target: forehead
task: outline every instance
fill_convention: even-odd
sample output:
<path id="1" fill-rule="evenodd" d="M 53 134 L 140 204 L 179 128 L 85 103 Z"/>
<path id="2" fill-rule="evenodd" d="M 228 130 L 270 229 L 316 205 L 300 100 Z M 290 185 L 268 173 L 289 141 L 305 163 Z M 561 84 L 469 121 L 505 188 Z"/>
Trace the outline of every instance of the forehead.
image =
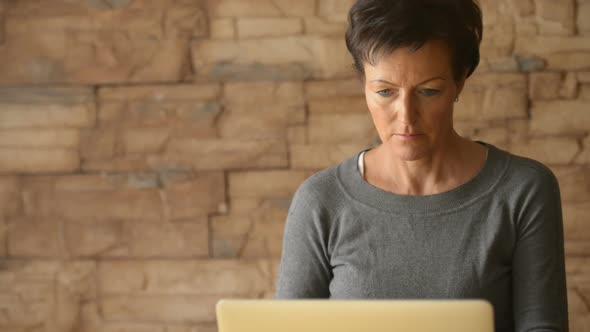
<path id="1" fill-rule="evenodd" d="M 385 54 L 379 57 L 375 64 L 365 63 L 365 77 L 367 80 L 376 79 L 387 79 L 397 81 L 401 81 L 430 78 L 426 76 L 436 76 L 451 77 L 452 73 L 450 48 L 442 41 L 428 41 L 423 46 L 416 50 L 409 47 L 396 48 L 393 52 Z"/>

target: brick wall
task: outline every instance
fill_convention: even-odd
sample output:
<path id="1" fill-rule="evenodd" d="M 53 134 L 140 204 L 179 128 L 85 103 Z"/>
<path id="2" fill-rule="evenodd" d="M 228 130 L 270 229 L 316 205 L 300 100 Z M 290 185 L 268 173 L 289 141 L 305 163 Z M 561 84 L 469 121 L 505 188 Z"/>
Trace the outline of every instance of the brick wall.
<path id="1" fill-rule="evenodd" d="M 214 303 L 221 297 L 272 297 L 276 278 L 284 219 L 294 190 L 309 174 L 340 161 L 375 142 L 376 136 L 342 39 L 350 0 L 51 0 L 0 0 L 0 330 L 24 332 L 205 332 L 215 331 Z M 590 80 L 590 0 L 482 0 L 485 24 L 482 64 L 468 83 L 456 110 L 456 128 L 464 135 L 546 162 L 559 177 L 564 206 L 571 331 L 590 331 Z"/>

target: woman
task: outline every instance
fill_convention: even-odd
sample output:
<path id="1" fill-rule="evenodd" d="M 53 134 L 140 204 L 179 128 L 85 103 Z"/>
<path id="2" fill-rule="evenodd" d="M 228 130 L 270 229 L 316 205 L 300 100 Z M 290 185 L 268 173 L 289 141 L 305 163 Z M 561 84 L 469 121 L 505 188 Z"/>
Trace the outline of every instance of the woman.
<path id="1" fill-rule="evenodd" d="M 351 8 L 346 41 L 363 84 L 369 110 L 382 143 L 307 179 L 295 194 L 287 219 L 276 298 L 394 299 L 399 298 L 482 298 L 491 302 L 495 311 L 496 328 L 500 331 L 567 331 L 567 304 L 560 195 L 557 181 L 548 168 L 535 161 L 512 155 L 486 143 L 471 141 L 458 135 L 453 128 L 453 106 L 460 96 L 465 81 L 478 65 L 482 26 L 480 9 L 472 0 L 360 0 Z"/>

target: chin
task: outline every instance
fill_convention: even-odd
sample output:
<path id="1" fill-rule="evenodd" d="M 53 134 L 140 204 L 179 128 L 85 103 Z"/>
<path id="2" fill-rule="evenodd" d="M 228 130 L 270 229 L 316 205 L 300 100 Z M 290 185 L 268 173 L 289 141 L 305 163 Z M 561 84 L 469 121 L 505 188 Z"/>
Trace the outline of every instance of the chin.
<path id="1" fill-rule="evenodd" d="M 430 149 L 423 144 L 399 143 L 390 141 L 389 148 L 393 154 L 399 159 L 405 161 L 414 161 L 426 158 L 430 155 Z"/>

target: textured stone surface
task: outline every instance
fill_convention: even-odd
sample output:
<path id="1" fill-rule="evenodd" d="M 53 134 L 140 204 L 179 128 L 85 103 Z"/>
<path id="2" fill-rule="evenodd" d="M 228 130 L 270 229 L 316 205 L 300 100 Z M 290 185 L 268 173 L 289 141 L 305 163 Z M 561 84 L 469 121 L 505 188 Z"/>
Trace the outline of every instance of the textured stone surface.
<path id="1" fill-rule="evenodd" d="M 540 161 L 547 164 L 568 164 L 572 163 L 581 150 L 576 139 L 560 138 L 540 138 L 524 142 L 515 142 L 510 144 L 510 152 Z"/>
<path id="2" fill-rule="evenodd" d="M 78 310 L 82 303 L 96 299 L 96 268 L 95 263 L 86 261 L 74 261 L 68 262 L 29 260 L 8 260 L 3 263 L 0 273 L 0 289 L 3 295 L 0 299 L 0 307 L 4 313 L 0 319 L 0 326 L 13 328 L 19 331 L 27 331 L 38 330 L 42 326 L 41 331 L 72 331 L 78 322 Z"/>
<path id="3" fill-rule="evenodd" d="M 290 198 L 276 199 L 259 201 L 253 209 L 234 213 L 227 216 L 220 216 L 212 219 L 212 239 L 213 257 L 226 258 L 260 258 L 269 257 L 280 258 L 282 247 L 283 230 L 290 202 Z"/>
<path id="4" fill-rule="evenodd" d="M 45 2 L 36 0 L 0 1 L 0 161 L 0 332 L 216 332 L 214 305 L 219 298 L 273 298 L 277 279 L 284 225 L 294 192 L 307 177 L 379 142 L 365 102 L 364 87 L 353 67 L 343 39 L 351 0 L 56 0 Z M 563 204 L 571 331 L 590 331 L 590 226 L 588 222 L 590 195 L 590 59 L 589 0 L 481 0 L 484 28 L 480 65 L 455 104 L 455 130 L 470 139 L 486 141 L 508 151 L 536 159 L 549 165 L 559 180 Z"/>
<path id="5" fill-rule="evenodd" d="M 233 172 L 229 174 L 228 182 L 229 186 L 229 195 L 231 198 L 258 197 L 291 197 L 299 186 L 306 178 L 305 173 L 300 171 L 248 171 L 246 172 Z"/>
<path id="6" fill-rule="evenodd" d="M 351 157 L 356 153 L 363 149 L 370 147 L 371 145 L 367 144 L 352 143 L 348 144 L 310 144 L 306 145 L 296 144 L 290 146 L 291 167 L 295 169 L 300 169 L 317 170 L 329 167 Z"/>
<path id="7" fill-rule="evenodd" d="M 211 295 L 254 296 L 264 293 L 272 287 L 272 278 L 270 262 L 263 260 L 248 261 L 232 260 L 182 260 L 178 261 L 156 260 L 143 262 L 119 260 L 117 261 L 104 261 L 98 264 L 101 290 L 107 294 L 162 295 Z"/>
<path id="8" fill-rule="evenodd" d="M 354 75 L 350 66 L 350 61 L 343 40 L 339 38 L 311 37 L 299 37 L 269 38 L 254 40 L 226 41 L 222 40 L 206 40 L 193 43 L 192 54 L 193 64 L 198 78 L 217 80 L 230 79 L 245 80 L 245 75 L 249 80 L 259 79 L 285 80 L 307 78 L 330 78 L 349 77 Z M 269 48 L 276 52 L 268 52 Z M 288 70 L 284 71 L 285 65 Z"/>
<path id="9" fill-rule="evenodd" d="M 267 140 L 262 141 L 250 140 L 245 141 L 235 139 L 229 140 L 211 139 L 207 140 L 203 139 L 179 139 L 170 141 L 168 149 L 163 156 L 155 156 L 150 159 L 150 165 L 155 168 L 171 168 L 178 167 L 183 168 L 187 167 L 199 170 L 226 169 L 261 168 L 267 168 L 284 167 L 288 165 L 286 144 L 284 142 Z"/>
<path id="10" fill-rule="evenodd" d="M 245 18 L 241 19 L 238 19 L 236 25 L 238 38 L 244 39 L 249 38 L 254 38 L 278 36 L 284 36 L 299 35 L 303 33 L 303 24 L 301 19 L 295 18 Z"/>
<path id="11" fill-rule="evenodd" d="M 85 3 L 76 4 L 65 1 L 59 1 L 48 6 L 35 7 L 30 3 L 8 6 L 5 16 L 5 52 L 0 53 L 0 60 L 7 65 L 0 79 L 2 84 L 50 83 L 109 83 L 153 81 L 172 81 L 181 79 L 186 69 L 186 55 L 190 37 L 201 36 L 206 29 L 206 18 L 199 1 L 191 2 L 170 1 L 141 2 L 140 8 L 134 8 L 127 2 L 116 8 L 101 8 Z M 117 30 L 108 29 L 116 25 Z"/>
<path id="12" fill-rule="evenodd" d="M 572 101 L 541 101 L 533 103 L 531 111 L 531 131 L 536 134 L 554 134 L 565 133 L 570 135 L 575 134 L 582 134 L 590 130 L 590 113 L 588 109 L 587 103 L 580 100 Z"/>

